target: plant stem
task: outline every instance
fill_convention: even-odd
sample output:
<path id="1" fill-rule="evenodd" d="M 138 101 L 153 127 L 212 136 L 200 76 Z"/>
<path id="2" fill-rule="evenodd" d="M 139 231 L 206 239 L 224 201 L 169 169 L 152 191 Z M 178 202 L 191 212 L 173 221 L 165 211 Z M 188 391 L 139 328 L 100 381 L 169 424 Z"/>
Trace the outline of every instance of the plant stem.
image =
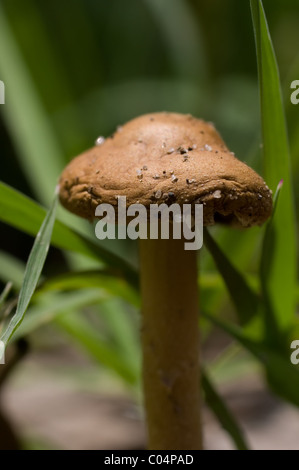
<path id="1" fill-rule="evenodd" d="M 200 400 L 199 351 L 198 300 L 196 251 L 184 251 L 184 239 L 153 240 L 155 239 L 140 240 L 141 291 L 142 295 L 142 314 L 143 318 L 142 335 L 143 361 L 143 384 L 149 443 L 149 450 L 192 450 L 201 449 Z"/>

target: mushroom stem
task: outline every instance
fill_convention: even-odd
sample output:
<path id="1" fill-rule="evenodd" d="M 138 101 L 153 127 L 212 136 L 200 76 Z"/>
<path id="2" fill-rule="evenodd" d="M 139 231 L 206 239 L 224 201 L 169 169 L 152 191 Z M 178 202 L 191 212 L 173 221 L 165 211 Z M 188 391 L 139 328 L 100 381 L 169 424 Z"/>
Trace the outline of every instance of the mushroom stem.
<path id="1" fill-rule="evenodd" d="M 196 251 L 184 251 L 184 238 L 180 239 L 154 239 L 140 240 L 141 291 L 143 324 L 142 330 L 143 366 L 143 385 L 149 444 L 150 450 L 197 450 L 201 448 L 199 346 L 197 270 Z"/>

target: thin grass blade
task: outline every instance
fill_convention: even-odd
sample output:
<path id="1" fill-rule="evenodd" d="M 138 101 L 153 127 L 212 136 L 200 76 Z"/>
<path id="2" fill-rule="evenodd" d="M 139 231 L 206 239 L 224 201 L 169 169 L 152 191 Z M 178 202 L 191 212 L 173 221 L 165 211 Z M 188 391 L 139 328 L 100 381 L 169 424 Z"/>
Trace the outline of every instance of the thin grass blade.
<path id="1" fill-rule="evenodd" d="M 261 117 L 263 141 L 264 175 L 269 186 L 275 190 L 279 181 L 283 179 L 284 183 L 273 224 L 271 239 L 273 253 L 271 267 L 263 278 L 263 286 L 272 302 L 273 310 L 278 326 L 286 328 L 293 322 L 295 307 L 296 257 L 295 215 L 289 149 L 278 67 L 262 2 L 261 0 L 250 0 L 255 35 L 260 93 Z"/>
<path id="2" fill-rule="evenodd" d="M 126 360 L 120 352 L 116 351 L 114 347 L 108 344 L 103 339 L 95 330 L 91 324 L 80 314 L 77 312 L 72 312 L 56 317 L 56 323 L 67 332 L 71 335 L 71 337 L 75 340 L 98 362 L 103 366 L 108 368 L 111 371 L 113 371 L 130 385 L 135 385 L 138 379 L 130 364 Z"/>
<path id="3" fill-rule="evenodd" d="M 38 296 L 34 296 L 22 323 L 13 336 L 12 341 L 14 341 L 29 334 L 44 325 L 54 321 L 58 316 L 70 311 L 75 312 L 93 306 L 98 305 L 107 298 L 107 293 L 99 289 L 88 288 L 88 289 L 83 288 L 83 289 L 73 292 L 43 293 L 42 298 Z"/>
<path id="4" fill-rule="evenodd" d="M 140 307 L 140 299 L 137 291 L 121 277 L 118 277 L 108 270 L 100 270 L 78 271 L 70 272 L 47 279 L 40 287 L 37 292 L 38 296 L 49 291 L 73 291 L 88 288 L 98 288 L 103 290 L 117 298 L 121 299 L 138 308 Z"/>
<path id="5" fill-rule="evenodd" d="M 0 4 L 0 62 L 1 78 L 8 84 L 6 94 L 10 104 L 1 108 L 6 123 L 17 149 L 20 158 L 20 162 L 29 182 L 41 202 L 47 204 L 51 201 L 53 189 L 57 183 L 57 179 L 63 167 L 62 151 L 37 94 L 33 82 L 10 27 L 4 7 Z"/>
<path id="6" fill-rule="evenodd" d="M 221 275 L 222 275 L 235 307 L 241 324 L 247 324 L 255 315 L 257 313 L 259 300 L 257 296 L 247 283 L 245 279 L 237 269 L 233 265 L 214 240 L 206 228 L 204 230 L 204 244 L 210 252 Z"/>
<path id="7" fill-rule="evenodd" d="M 228 408 L 226 404 L 222 398 L 218 393 L 215 388 L 208 376 L 207 372 L 202 371 L 201 380 L 203 389 L 205 397 L 205 401 L 208 406 L 214 414 L 222 426 L 228 433 L 230 435 L 238 450 L 249 450 L 249 447 L 246 441 L 242 431 L 240 427 L 235 418 Z"/>
<path id="8" fill-rule="evenodd" d="M 273 260 L 275 255 L 275 242 L 276 238 L 275 231 L 275 223 L 276 211 L 281 190 L 283 185 L 283 181 L 281 181 L 278 186 L 273 199 L 273 210 L 272 215 L 267 224 L 263 239 L 261 260 L 260 265 L 260 275 L 263 298 L 263 304 L 262 308 L 264 323 L 264 334 L 266 342 L 273 344 L 279 347 L 284 337 L 281 333 L 274 310 L 273 301 L 268 292 L 266 280 L 269 272 L 271 272 Z"/>
<path id="9" fill-rule="evenodd" d="M 38 282 L 46 259 L 50 244 L 55 218 L 58 199 L 57 190 L 51 207 L 47 214 L 37 235 L 27 262 L 23 281 L 20 293 L 16 311 L 7 328 L 1 336 L 1 340 L 4 344 L 6 346 L 11 337 L 22 321 Z"/>
<path id="10" fill-rule="evenodd" d="M 293 404 L 299 407 L 299 397 L 298 393 L 299 385 L 299 368 L 293 365 L 290 360 L 291 350 L 286 349 L 282 351 L 268 345 L 263 341 L 255 341 L 238 326 L 221 320 L 206 312 L 202 312 L 203 316 L 211 321 L 212 323 L 220 328 L 240 344 L 257 359 L 264 369 L 268 383 L 276 394 Z"/>
<path id="11" fill-rule="evenodd" d="M 11 290 L 13 285 L 12 282 L 8 282 L 5 286 L 0 296 L 0 308 L 1 308 L 6 299 L 9 294 Z"/>

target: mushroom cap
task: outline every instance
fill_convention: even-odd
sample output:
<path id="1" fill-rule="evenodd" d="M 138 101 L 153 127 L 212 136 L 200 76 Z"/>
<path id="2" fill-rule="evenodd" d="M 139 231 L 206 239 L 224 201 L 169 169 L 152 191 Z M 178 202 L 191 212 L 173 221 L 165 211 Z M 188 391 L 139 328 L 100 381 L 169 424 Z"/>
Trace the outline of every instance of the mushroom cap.
<path id="1" fill-rule="evenodd" d="M 64 170 L 60 179 L 60 201 L 65 208 L 82 217 L 92 220 L 95 216 L 95 208 L 102 203 L 107 203 L 117 207 L 118 196 L 126 196 L 127 207 L 138 202 L 148 208 L 153 204 L 203 204 L 204 225 L 212 225 L 218 221 L 242 227 L 260 225 L 270 216 L 272 209 L 272 193 L 261 177 L 247 165 L 236 158 L 227 148 L 224 142 L 212 124 L 188 115 L 173 113 L 161 112 L 140 116 L 130 121 L 121 127 L 108 139 L 98 138 L 98 144 L 72 160 Z"/>

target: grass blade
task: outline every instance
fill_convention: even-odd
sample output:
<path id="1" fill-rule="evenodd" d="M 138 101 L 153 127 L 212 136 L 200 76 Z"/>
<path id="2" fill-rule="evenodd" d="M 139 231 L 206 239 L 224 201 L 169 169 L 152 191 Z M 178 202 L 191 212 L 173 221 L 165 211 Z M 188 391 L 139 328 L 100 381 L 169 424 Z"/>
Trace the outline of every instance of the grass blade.
<path id="1" fill-rule="evenodd" d="M 62 153 L 56 137 L 38 97 L 29 73 L 9 25 L 3 6 L 0 6 L 0 63 L 1 77 L 7 85 L 7 100 L 10 106 L 4 106 L 1 110 L 19 154 L 21 164 L 29 182 L 39 199 L 45 204 L 49 204 L 53 193 L 53 188 L 57 183 L 57 179 L 63 167 Z"/>
<path id="2" fill-rule="evenodd" d="M 205 397 L 205 401 L 216 417 L 224 429 L 228 432 L 235 444 L 238 450 L 250 450 L 246 442 L 242 432 L 239 426 L 234 417 L 219 394 L 218 393 L 211 382 L 206 372 L 202 371 L 202 386 L 204 391 Z"/>
<path id="3" fill-rule="evenodd" d="M 42 298 L 34 296 L 34 303 L 32 302 L 27 311 L 23 322 L 15 333 L 12 339 L 14 341 L 29 334 L 43 325 L 53 321 L 60 315 L 70 311 L 74 312 L 90 306 L 98 305 L 106 299 L 107 294 L 100 289 L 84 288 L 74 292 L 43 293 Z"/>
<path id="4" fill-rule="evenodd" d="M 103 366 L 115 373 L 127 383 L 131 385 L 137 382 L 137 372 L 136 361 L 132 361 L 122 350 L 118 351 L 114 344 L 110 344 L 95 328 L 93 324 L 83 316 L 84 312 L 80 311 L 81 309 L 96 305 L 102 305 L 104 301 L 108 300 L 106 292 L 100 289 L 89 289 L 91 288 L 72 292 L 48 293 L 43 293 L 42 299 L 37 298 L 37 302 L 32 306 L 30 306 L 20 327 L 15 333 L 12 339 L 16 340 L 30 333 L 45 324 L 52 322 L 67 333 L 85 349 L 87 353 Z"/>
<path id="5" fill-rule="evenodd" d="M 13 289 L 19 291 L 21 287 L 23 279 L 23 276 L 25 268 L 25 263 L 19 259 L 7 252 L 0 250 L 0 280 L 5 283 L 11 282 L 13 286 Z"/>
<path id="6" fill-rule="evenodd" d="M 52 239 L 51 243 L 55 246 L 64 250 L 76 252 L 106 263 L 110 267 L 115 268 L 116 272 L 124 275 L 129 282 L 136 286 L 138 285 L 137 273 L 132 267 L 121 258 L 113 253 L 103 248 L 99 243 L 95 243 L 90 236 L 78 233 L 61 221 L 56 220 L 53 230 Z M 46 210 L 29 198 L 0 181 L 0 220 L 31 235 L 35 236 L 43 219 L 46 214 Z"/>
<path id="7" fill-rule="evenodd" d="M 299 397 L 298 393 L 299 385 L 299 368 L 294 366 L 290 360 L 291 350 L 277 351 L 277 348 L 269 346 L 262 341 L 255 341 L 239 327 L 221 320 L 203 311 L 202 315 L 224 331 L 235 340 L 237 341 L 260 362 L 264 369 L 268 383 L 276 394 L 293 404 L 299 407 Z"/>
<path id="8" fill-rule="evenodd" d="M 26 267 L 23 281 L 20 293 L 16 311 L 7 328 L 1 337 L 1 341 L 6 345 L 11 337 L 22 321 L 38 282 L 44 265 L 49 248 L 56 214 L 56 210 L 58 199 L 58 193 L 56 192 L 52 205 L 45 218 L 34 242 Z"/>
<path id="9" fill-rule="evenodd" d="M 280 196 L 280 200 L 273 223 L 273 257 L 270 269 L 263 280 L 264 287 L 267 291 L 267 296 L 272 299 L 272 303 L 277 324 L 286 329 L 294 319 L 295 301 L 296 262 L 295 213 L 294 208 L 288 140 L 281 91 L 279 74 L 274 51 L 263 7 L 261 0 L 251 0 L 251 8 L 255 35 L 259 78 L 264 164 L 264 176 L 270 187 L 274 190 L 279 182 L 283 178 L 284 186 Z"/>
<path id="10" fill-rule="evenodd" d="M 215 262 L 218 269 L 224 280 L 236 309 L 241 324 L 244 324 L 250 321 L 257 312 L 259 300 L 257 296 L 249 286 L 241 274 L 232 264 L 216 243 L 206 228 L 204 228 L 204 243 L 210 252 Z"/>
<path id="11" fill-rule="evenodd" d="M 105 324 L 115 348 L 124 358 L 131 367 L 137 377 L 140 376 L 140 358 L 139 329 L 140 325 L 137 319 L 137 311 L 136 316 L 132 316 L 133 312 L 124 305 L 123 302 L 116 298 L 116 299 L 112 297 L 101 304 L 99 315 L 102 320 L 104 320 Z"/>
<path id="12" fill-rule="evenodd" d="M 1 308 L 7 297 L 10 292 L 12 287 L 12 283 L 10 282 L 8 282 L 5 287 L 0 296 L 0 308 Z"/>
<path id="13" fill-rule="evenodd" d="M 272 215 L 267 224 L 263 239 L 262 252 L 260 266 L 260 275 L 263 298 L 263 309 L 262 309 L 264 316 L 264 335 L 267 343 L 279 346 L 284 338 L 280 331 L 276 316 L 274 313 L 274 309 L 273 302 L 268 291 L 266 281 L 268 274 L 271 271 L 273 259 L 275 255 L 275 216 L 279 197 L 283 183 L 282 180 L 278 186 L 273 199 L 273 210 Z"/>
<path id="14" fill-rule="evenodd" d="M 138 308 L 140 307 L 140 299 L 137 291 L 123 279 L 115 276 L 111 271 L 102 269 L 100 270 L 76 271 L 58 275 L 47 279 L 40 287 L 37 292 L 38 296 L 49 291 L 73 291 L 88 288 L 99 288 L 114 296 L 114 297 L 122 299 Z"/>
<path id="15" fill-rule="evenodd" d="M 122 354 L 117 352 L 114 347 L 107 344 L 94 328 L 82 315 L 77 312 L 72 312 L 56 317 L 56 323 L 67 332 L 97 361 L 103 366 L 116 373 L 130 385 L 135 385 L 137 381 L 137 378 L 130 364 L 129 365 Z"/>

